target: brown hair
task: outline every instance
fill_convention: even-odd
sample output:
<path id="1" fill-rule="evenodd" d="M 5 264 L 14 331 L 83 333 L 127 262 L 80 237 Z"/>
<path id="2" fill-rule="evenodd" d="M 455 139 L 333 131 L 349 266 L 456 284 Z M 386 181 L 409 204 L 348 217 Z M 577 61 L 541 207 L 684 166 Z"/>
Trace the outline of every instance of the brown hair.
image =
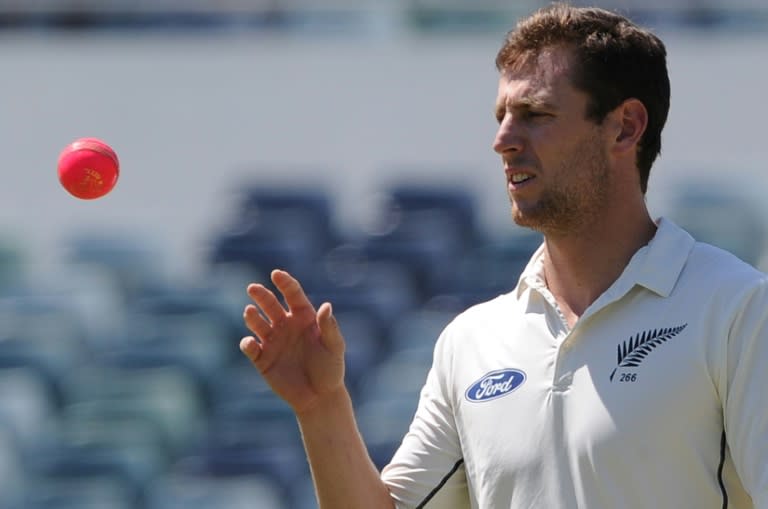
<path id="1" fill-rule="evenodd" d="M 519 21 L 515 29 L 509 32 L 496 58 L 496 67 L 500 71 L 524 64 L 532 56 L 551 46 L 563 45 L 573 50 L 578 63 L 572 75 L 572 85 L 588 94 L 590 98 L 586 113 L 588 118 L 600 124 L 607 114 L 629 98 L 641 100 L 648 112 L 648 125 L 639 143 L 637 159 L 642 192 L 646 192 L 650 169 L 661 150 L 661 132 L 666 121 L 670 102 L 670 86 L 666 63 L 666 50 L 662 41 L 650 32 L 639 27 L 623 16 L 602 9 L 573 7 L 564 3 L 556 3 L 539 10 Z"/>

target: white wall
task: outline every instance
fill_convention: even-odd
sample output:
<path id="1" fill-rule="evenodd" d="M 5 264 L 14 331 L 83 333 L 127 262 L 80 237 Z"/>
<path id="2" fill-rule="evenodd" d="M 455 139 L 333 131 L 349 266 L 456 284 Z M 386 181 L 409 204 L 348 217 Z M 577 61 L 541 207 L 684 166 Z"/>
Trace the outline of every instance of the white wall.
<path id="1" fill-rule="evenodd" d="M 156 238 L 175 270 L 189 274 L 200 268 L 208 240 L 234 209 L 232 189 L 243 176 L 264 181 L 286 177 L 328 189 L 337 200 L 338 221 L 346 228 L 355 229 L 371 214 L 369 195 L 400 174 L 387 167 L 399 163 L 423 165 L 422 179 L 431 181 L 460 180 L 482 195 L 481 214 L 488 228 L 506 228 L 509 223 L 502 173 L 490 146 L 495 127 L 492 112 L 496 83 L 493 61 L 500 38 L 436 40 L 295 40 L 250 36 L 203 39 L 179 36 L 116 37 L 98 34 L 89 38 L 4 35 L 0 41 L 0 125 L 4 156 L 0 189 L 0 233 L 20 236 L 38 269 L 56 268 L 64 238 L 81 229 L 113 227 L 144 232 Z M 651 181 L 650 201 L 658 213 L 664 213 L 664 192 L 675 179 L 715 175 L 757 191 L 765 188 L 766 134 L 768 75 L 768 36 L 721 37 L 666 33 L 673 90 L 672 106 L 662 154 Z M 58 184 L 55 161 L 63 145 L 80 136 L 101 136 L 117 149 L 123 169 L 114 193 L 97 201 L 80 201 L 67 195 Z"/>

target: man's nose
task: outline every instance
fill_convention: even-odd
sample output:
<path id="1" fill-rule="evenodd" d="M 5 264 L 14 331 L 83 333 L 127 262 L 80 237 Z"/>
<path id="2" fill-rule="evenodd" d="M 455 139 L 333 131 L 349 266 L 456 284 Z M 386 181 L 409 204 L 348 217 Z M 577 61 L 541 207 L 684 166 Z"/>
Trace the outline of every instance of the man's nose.
<path id="1" fill-rule="evenodd" d="M 512 115 L 507 114 L 502 120 L 497 131 L 493 144 L 493 150 L 499 154 L 503 154 L 512 151 L 522 151 L 524 144 L 522 132 Z"/>

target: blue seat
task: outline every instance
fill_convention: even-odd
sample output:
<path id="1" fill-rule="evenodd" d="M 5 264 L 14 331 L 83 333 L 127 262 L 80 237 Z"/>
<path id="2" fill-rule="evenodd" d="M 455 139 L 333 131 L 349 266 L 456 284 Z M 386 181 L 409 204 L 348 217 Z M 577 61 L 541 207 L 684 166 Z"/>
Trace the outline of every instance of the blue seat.
<path id="1" fill-rule="evenodd" d="M 325 256 L 310 275 L 302 283 L 311 301 L 317 305 L 324 301 L 332 302 L 335 311 L 356 312 L 365 313 L 378 322 L 378 327 L 383 328 L 403 312 L 418 306 L 422 299 L 407 267 L 396 260 L 371 260 L 362 250 L 361 246 L 354 244 L 344 244 L 334 249 Z"/>
<path id="2" fill-rule="evenodd" d="M 319 505 L 317 500 L 315 488 L 311 475 L 306 475 L 305 477 L 297 482 L 290 497 L 289 505 L 291 509 L 318 509 Z"/>
<path id="3" fill-rule="evenodd" d="M 301 186 L 244 185 L 238 190 L 240 197 L 239 203 L 226 230 L 212 239 L 209 260 L 212 265 L 237 263 L 246 265 L 267 275 L 273 268 L 283 268 L 303 277 L 311 272 L 312 264 L 339 242 L 340 237 L 333 220 L 329 198 L 323 191 Z"/>
<path id="4" fill-rule="evenodd" d="M 302 278 L 311 272 L 313 264 L 319 255 L 311 250 L 302 237 L 304 228 L 297 228 L 284 223 L 277 233 L 266 229 L 258 229 L 244 232 L 222 233 L 215 242 L 210 257 L 210 264 L 214 266 L 224 264 L 228 265 L 237 264 L 244 265 L 256 272 L 268 275 L 273 269 L 280 268 L 286 270 Z M 292 231 L 294 236 L 279 236 L 283 230 Z"/>
<path id="5" fill-rule="evenodd" d="M 47 339 L 65 342 L 67 349 L 73 348 L 77 353 L 79 348 L 87 346 L 89 331 L 82 308 L 77 304 L 75 294 L 63 292 L 42 292 L 27 290 L 27 291 L 0 299 L 0 337 L 36 342 Z M 66 349 L 61 347 L 55 350 L 60 351 Z"/>
<path id="6" fill-rule="evenodd" d="M 442 217 L 444 221 L 454 226 L 459 241 L 466 244 L 470 244 L 477 240 L 480 231 L 478 223 L 476 198 L 472 191 L 463 185 L 457 184 L 450 185 L 424 184 L 403 182 L 390 187 L 388 192 L 390 199 L 390 210 L 389 214 L 400 215 L 401 222 L 426 212 L 429 216 L 438 215 Z"/>
<path id="7" fill-rule="evenodd" d="M 379 213 L 380 224 L 364 239 L 364 253 L 372 259 L 396 261 L 407 266 L 424 299 L 429 297 L 434 278 L 439 278 L 451 272 L 456 262 L 481 236 L 477 225 L 474 202 L 471 192 L 460 187 L 444 187 L 409 185 L 392 186 L 386 193 L 387 197 Z"/>
<path id="8" fill-rule="evenodd" d="M 358 311 L 333 311 L 345 340 L 345 365 L 346 382 L 352 393 L 356 393 L 361 382 L 387 353 L 383 340 L 384 336 L 383 331 L 378 322 L 367 313 Z"/>
<path id="9" fill-rule="evenodd" d="M 739 189 L 718 180 L 709 180 L 696 185 L 688 183 L 674 189 L 668 217 L 689 231 L 697 240 L 709 243 L 728 250 L 748 263 L 757 266 L 766 252 L 768 236 L 768 223 L 763 219 L 765 215 L 757 200 L 753 200 L 746 190 L 750 188 Z"/>
<path id="10" fill-rule="evenodd" d="M 38 337 L 14 337 L 0 338 L 0 370 L 20 369 L 26 370 L 44 384 L 53 405 L 57 405 L 61 403 L 64 381 L 71 373 L 76 371 L 87 362 L 87 350 L 79 339 L 66 336 L 60 338 L 53 335 L 42 335 Z"/>
<path id="11" fill-rule="evenodd" d="M 68 478 L 37 478 L 29 482 L 23 496 L 23 504 L 19 507 L 25 509 L 136 509 L 140 503 L 135 494 L 118 480 L 105 476 L 74 477 Z"/>
<path id="12" fill-rule="evenodd" d="M 243 322 L 242 312 L 246 303 L 251 302 L 246 293 L 247 285 L 253 282 L 269 282 L 269 273 L 256 270 L 243 263 L 221 263 L 204 268 L 198 280 L 198 291 L 212 300 L 216 306 L 237 330 L 235 333 L 236 337 L 252 333 L 247 331 Z"/>
<path id="13" fill-rule="evenodd" d="M 27 249 L 21 240 L 9 235 L 2 235 L 0 238 L 0 295 L 13 295 L 28 285 L 28 256 Z"/>
<path id="14" fill-rule="evenodd" d="M 236 340 L 245 333 L 241 308 L 236 321 L 234 311 L 229 310 L 213 296 L 179 287 L 158 294 L 139 297 L 127 308 L 125 325 L 102 341 L 94 351 L 94 361 L 100 364 L 129 368 L 170 366 L 184 370 L 202 384 L 226 367 L 239 353 Z"/>
<path id="15" fill-rule="evenodd" d="M 390 351 L 395 352 L 402 350 L 417 348 L 418 349 L 424 348 L 432 350 L 439 336 L 447 324 L 455 317 L 456 313 L 452 310 L 436 309 L 416 309 L 404 314 L 391 324 L 387 332 L 387 341 Z"/>
<path id="16" fill-rule="evenodd" d="M 388 464 L 407 431 L 416 409 L 418 400 L 410 396 L 392 396 L 385 399 L 372 399 L 363 401 L 356 406 L 356 412 L 359 429 L 374 464 L 380 469 Z"/>
<path id="17" fill-rule="evenodd" d="M 148 473 L 137 477 L 148 477 L 164 469 L 173 458 L 176 452 L 173 443 L 168 441 L 163 428 L 157 421 L 146 415 L 123 415 L 102 413 L 87 402 L 66 406 L 60 414 L 56 433 L 51 433 L 50 437 L 58 437 L 54 443 L 89 443 L 114 445 L 124 451 L 133 451 L 136 465 Z"/>
<path id="18" fill-rule="evenodd" d="M 205 399 L 198 380 L 182 369 L 172 366 L 127 368 L 101 365 L 84 368 L 71 375 L 66 381 L 62 413 L 75 412 L 82 416 L 89 416 L 94 419 L 119 420 L 141 419 L 151 422 L 161 430 L 164 442 L 168 444 L 172 451 L 178 451 L 197 441 L 202 433 L 206 414 Z"/>
<path id="19" fill-rule="evenodd" d="M 21 447 L 25 447 L 35 443 L 40 438 L 55 430 L 58 409 L 57 402 L 49 384 L 35 369 L 23 367 L 0 368 L 0 419 L 10 431 L 14 433 Z"/>
<path id="20" fill-rule="evenodd" d="M 422 353 L 409 358 L 402 354 L 409 352 L 405 350 L 381 362 L 372 370 L 361 384 L 359 395 L 361 402 L 382 401 L 392 399 L 409 399 L 415 403 L 426 380 L 431 363 L 431 358 Z"/>
<path id="21" fill-rule="evenodd" d="M 490 237 L 470 249 L 463 258 L 456 261 L 452 271 L 433 278 L 431 290 L 432 297 L 424 306 L 432 308 L 441 307 L 455 311 L 460 311 L 470 306 L 509 292 L 515 287 L 521 274 L 535 251 L 543 241 L 542 235 L 528 230 L 516 229 L 511 232 Z"/>
<path id="22" fill-rule="evenodd" d="M 36 320 L 50 328 L 55 336 L 74 335 L 89 348 L 107 338 L 125 323 L 124 313 L 127 302 L 122 283 L 107 269 L 96 263 L 65 263 L 55 274 L 46 275 L 45 285 L 40 285 L 22 297 L 27 301 L 25 305 Z M 43 308 L 48 316 L 41 316 L 40 302 L 46 302 Z M 56 314 L 49 314 L 57 309 Z"/>
<path id="23" fill-rule="evenodd" d="M 421 390 L 426 380 L 431 363 L 431 351 L 430 347 L 413 345 L 410 349 L 406 348 L 396 351 L 373 368 L 360 385 L 356 412 L 359 428 L 375 464 L 380 468 L 387 464 L 407 431 L 417 406 Z"/>
<path id="24" fill-rule="evenodd" d="M 300 434 L 294 413 L 287 403 L 274 394 L 254 367 L 244 357 L 241 363 L 236 363 L 212 381 L 210 408 L 205 432 L 200 440 L 187 449 L 180 463 L 188 473 L 223 476 L 256 474 L 268 476 L 287 493 L 295 479 L 308 472 Z"/>
<path id="25" fill-rule="evenodd" d="M 37 480 L 44 480 L 61 483 L 68 486 L 77 481 L 109 482 L 110 486 L 117 489 L 121 498 L 134 504 L 142 495 L 145 484 L 161 471 L 160 467 L 165 463 L 159 459 L 160 453 L 149 444 L 135 441 L 130 443 L 115 433 L 106 434 L 100 437 L 81 432 L 44 439 L 36 448 L 27 455 L 27 469 L 31 476 Z M 61 492 L 54 491 L 55 497 L 61 497 Z M 110 490 L 110 496 L 114 496 L 114 490 Z"/>
<path id="26" fill-rule="evenodd" d="M 137 295 L 168 284 L 162 250 L 156 240 L 141 232 L 130 232 L 94 229 L 80 231 L 71 235 L 63 241 L 63 250 L 62 259 L 66 265 L 100 270 L 114 282 L 116 290 L 124 298 L 129 299 Z"/>
<path id="27" fill-rule="evenodd" d="M 186 474 L 178 472 L 171 472 L 166 475 L 159 477 L 149 486 L 145 509 L 289 509 L 285 499 L 279 488 L 267 477 L 261 475 L 221 476 Z"/>
<path id="28" fill-rule="evenodd" d="M 248 226 L 256 223 L 264 225 L 274 222 L 288 221 L 282 224 L 309 225 L 305 230 L 314 232 L 310 238 L 320 251 L 324 251 L 337 243 L 339 235 L 333 219 L 333 213 L 330 198 L 325 190 L 297 184 L 291 185 L 269 185 L 258 184 L 243 187 L 241 191 L 242 198 L 238 218 L 242 225 Z"/>
<path id="29" fill-rule="evenodd" d="M 0 509 L 18 509 L 23 508 L 24 491 L 30 481 L 27 477 L 26 467 L 23 461 L 23 453 L 19 438 L 13 423 L 7 423 L 0 414 Z"/>
<path id="30" fill-rule="evenodd" d="M 175 471 L 189 475 L 220 477 L 235 477 L 256 475 L 268 479 L 277 487 L 281 496 L 288 496 L 295 482 L 309 472 L 308 467 L 295 418 L 290 422 L 277 416 L 269 416 L 263 411 L 247 416 L 242 414 L 238 417 L 223 418 L 224 414 L 213 417 L 207 431 L 197 445 L 192 446 L 178 457 L 174 465 Z"/>
<path id="31" fill-rule="evenodd" d="M 293 447 L 301 447 L 300 435 L 294 414 L 290 406 L 272 391 L 258 372 L 246 359 L 240 363 L 236 363 L 212 381 L 206 438 L 213 443 L 240 442 L 255 446 L 267 446 L 275 444 L 287 444 Z M 253 433 L 253 426 L 258 427 L 259 433 Z"/>
<path id="32" fill-rule="evenodd" d="M 140 500 L 146 484 L 166 469 L 170 459 L 169 449 L 163 441 L 159 430 L 147 421 L 110 419 L 89 412 L 75 406 L 66 408 L 55 430 L 39 435 L 34 443 L 24 448 L 24 461 L 28 477 L 34 480 L 29 487 L 34 490 L 41 488 L 38 493 L 30 493 L 29 505 L 42 506 L 47 501 L 50 507 L 74 507 L 79 496 L 83 499 L 83 507 L 94 507 L 100 502 L 106 505 L 128 503 L 131 508 Z"/>
<path id="33" fill-rule="evenodd" d="M 172 331 L 122 331 L 113 338 L 118 340 L 102 346 L 94 355 L 94 361 L 104 366 L 127 369 L 158 368 L 166 367 L 180 370 L 187 374 L 200 389 L 202 398 L 207 390 L 205 385 L 211 377 L 228 366 L 237 351 L 236 344 L 237 338 L 214 334 L 206 334 L 206 324 L 195 330 L 190 322 L 175 326 Z"/>

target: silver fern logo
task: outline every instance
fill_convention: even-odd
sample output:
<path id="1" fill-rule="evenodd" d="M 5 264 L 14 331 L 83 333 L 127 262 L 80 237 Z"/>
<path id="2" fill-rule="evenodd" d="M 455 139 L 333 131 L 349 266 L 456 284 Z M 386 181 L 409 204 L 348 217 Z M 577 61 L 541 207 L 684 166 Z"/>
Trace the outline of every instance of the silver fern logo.
<path id="1" fill-rule="evenodd" d="M 612 372 L 610 376 L 611 383 L 618 369 L 623 368 L 627 368 L 638 367 L 647 356 L 656 348 L 670 339 L 676 336 L 686 328 L 687 323 L 682 325 L 674 327 L 650 330 L 639 333 L 627 341 L 623 341 L 621 344 L 617 345 L 618 353 L 618 365 Z M 636 380 L 636 374 L 623 374 L 620 381 L 633 382 Z"/>

